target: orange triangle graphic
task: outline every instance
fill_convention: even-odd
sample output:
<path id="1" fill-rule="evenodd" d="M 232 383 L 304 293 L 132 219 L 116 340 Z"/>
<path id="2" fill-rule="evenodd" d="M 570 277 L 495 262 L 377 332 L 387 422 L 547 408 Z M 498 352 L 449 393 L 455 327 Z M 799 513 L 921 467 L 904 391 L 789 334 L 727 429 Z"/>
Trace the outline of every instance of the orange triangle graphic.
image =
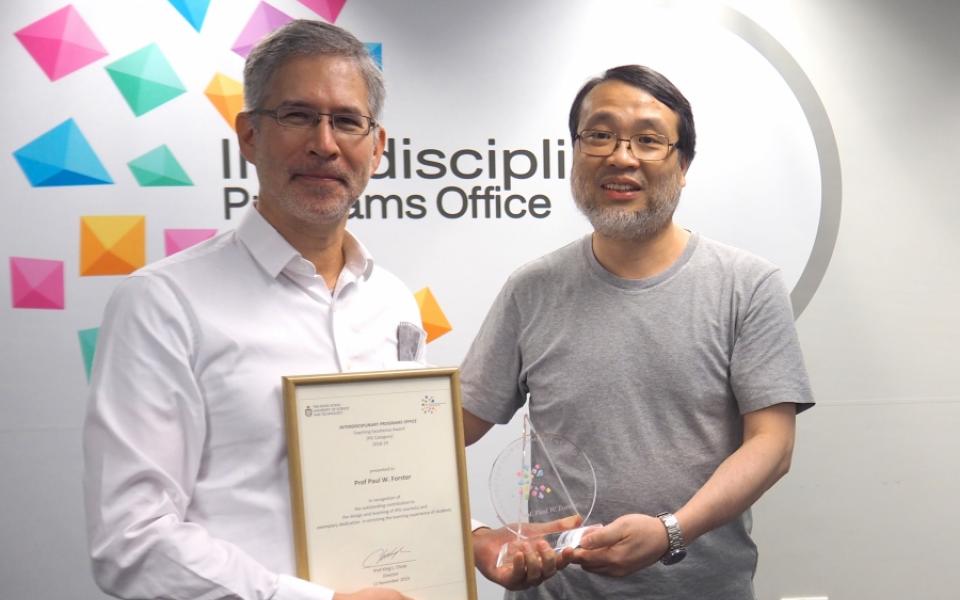
<path id="1" fill-rule="evenodd" d="M 127 274 L 145 265 L 145 218 L 141 216 L 102 216 L 102 217 L 81 217 L 81 276 Z"/>
<path id="2" fill-rule="evenodd" d="M 145 219 L 141 217 L 136 224 L 133 225 L 122 238 L 118 240 L 110 250 L 118 259 L 124 261 L 131 267 L 131 271 L 141 267 L 145 264 Z"/>
<path id="3" fill-rule="evenodd" d="M 106 251 L 100 258 L 89 267 L 85 275 L 119 275 L 128 274 L 137 269 L 114 254 Z"/>
<path id="4" fill-rule="evenodd" d="M 94 264 L 106 253 L 106 249 L 94 231 L 85 219 L 81 219 L 81 237 L 80 260 L 80 272 L 81 276 L 92 275 L 98 274 L 90 271 Z"/>

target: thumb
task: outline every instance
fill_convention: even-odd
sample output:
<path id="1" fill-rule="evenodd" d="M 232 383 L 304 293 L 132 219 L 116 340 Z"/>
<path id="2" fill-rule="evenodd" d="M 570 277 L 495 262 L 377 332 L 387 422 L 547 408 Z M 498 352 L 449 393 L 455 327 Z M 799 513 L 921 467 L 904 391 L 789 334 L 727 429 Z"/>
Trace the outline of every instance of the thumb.
<path id="1" fill-rule="evenodd" d="M 580 541 L 579 546 L 584 549 L 596 549 L 615 545 L 620 538 L 619 528 L 613 524 L 588 531 Z"/>

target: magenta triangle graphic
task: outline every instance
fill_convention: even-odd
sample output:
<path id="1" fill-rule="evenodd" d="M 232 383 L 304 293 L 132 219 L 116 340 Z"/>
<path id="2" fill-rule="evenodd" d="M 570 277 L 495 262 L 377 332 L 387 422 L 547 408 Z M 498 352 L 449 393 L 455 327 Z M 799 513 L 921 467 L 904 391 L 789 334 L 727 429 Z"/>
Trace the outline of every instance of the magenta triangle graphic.
<path id="1" fill-rule="evenodd" d="M 216 229 L 168 229 L 164 231 L 165 249 L 167 256 L 171 255 L 213 237 L 217 231 Z"/>
<path id="2" fill-rule="evenodd" d="M 266 2 L 260 2 L 240 35 L 235 42 L 232 50 L 246 59 L 252 49 L 263 37 L 294 19 Z"/>
<path id="3" fill-rule="evenodd" d="M 72 5 L 68 5 L 17 31 L 15 35 L 49 78 L 54 81 L 85 66 L 106 55 L 106 51 L 87 24 Z"/>
<path id="4" fill-rule="evenodd" d="M 33 259 L 11 258 L 12 299 L 14 308 L 64 308 L 64 290 L 63 263 L 59 261 Z"/>
<path id="5" fill-rule="evenodd" d="M 328 21 L 332 23 L 336 21 L 347 0 L 299 0 L 299 2 L 313 11 Z"/>

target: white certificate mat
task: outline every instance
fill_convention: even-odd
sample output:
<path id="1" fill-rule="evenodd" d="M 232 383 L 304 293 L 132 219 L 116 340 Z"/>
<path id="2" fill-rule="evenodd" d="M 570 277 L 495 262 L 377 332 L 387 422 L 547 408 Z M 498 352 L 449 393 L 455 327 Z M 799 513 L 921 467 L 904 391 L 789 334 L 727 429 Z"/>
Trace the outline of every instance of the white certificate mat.
<path id="1" fill-rule="evenodd" d="M 343 593 L 373 586 L 392 588 L 418 600 L 476 600 L 460 401 L 457 368 L 283 377 L 297 575 Z"/>

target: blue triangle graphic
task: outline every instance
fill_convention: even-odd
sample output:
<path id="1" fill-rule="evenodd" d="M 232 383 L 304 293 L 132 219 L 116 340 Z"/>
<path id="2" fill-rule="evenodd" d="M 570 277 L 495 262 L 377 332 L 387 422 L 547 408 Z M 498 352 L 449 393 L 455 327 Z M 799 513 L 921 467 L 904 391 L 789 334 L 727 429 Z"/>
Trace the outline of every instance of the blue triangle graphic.
<path id="1" fill-rule="evenodd" d="M 112 184 L 113 180 L 109 175 L 73 119 L 71 118 L 42 135 L 13 153 L 21 168 L 33 187 Z"/>
<path id="2" fill-rule="evenodd" d="M 211 0 L 169 0 L 171 5 L 192 25 L 195 30 L 199 32 L 201 29 Z"/>
<path id="3" fill-rule="evenodd" d="M 366 42 L 364 44 L 368 52 L 373 59 L 375 63 L 382 72 L 383 68 L 382 43 L 378 42 Z"/>

